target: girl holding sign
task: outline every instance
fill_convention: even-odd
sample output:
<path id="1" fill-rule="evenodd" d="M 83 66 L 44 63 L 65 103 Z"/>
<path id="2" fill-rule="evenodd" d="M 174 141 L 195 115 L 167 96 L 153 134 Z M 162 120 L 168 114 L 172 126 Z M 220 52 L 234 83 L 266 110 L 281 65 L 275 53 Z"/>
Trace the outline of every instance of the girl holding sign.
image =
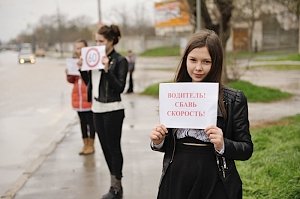
<path id="1" fill-rule="evenodd" d="M 253 152 L 253 145 L 249 129 L 248 112 L 247 100 L 243 92 L 228 88 L 221 84 L 223 57 L 222 45 L 217 35 L 212 30 L 201 30 L 192 37 L 187 45 L 182 58 L 175 78 L 175 82 L 215 82 L 219 83 L 219 94 L 218 105 L 217 124 L 208 126 L 204 129 L 168 128 L 162 124 L 157 125 L 152 131 L 150 135 L 152 149 L 158 151 L 164 152 L 163 166 L 163 170 L 157 198 L 160 199 L 226 199 L 242 199 L 242 183 L 234 162 L 236 160 L 246 160 L 250 158 Z"/>
<path id="2" fill-rule="evenodd" d="M 93 154 L 95 150 L 94 151 L 94 146 L 95 132 L 93 120 L 93 114 L 91 110 L 91 104 L 88 100 L 87 95 L 87 86 L 81 78 L 79 73 L 77 74 L 71 74 L 69 70 L 67 70 L 67 81 L 73 84 L 72 95 L 72 103 L 73 109 L 77 111 L 79 118 L 82 136 L 83 142 L 84 145 L 82 149 L 79 153 L 79 155 L 86 155 Z M 86 47 L 88 43 L 84 40 L 77 40 L 74 45 L 74 52 L 73 59 L 79 59 L 81 55 L 81 48 Z M 75 66 L 73 67 L 77 69 L 76 62 L 72 62 Z"/>
<path id="3" fill-rule="evenodd" d="M 95 128 L 98 135 L 105 159 L 111 175 L 111 185 L 108 193 L 102 196 L 103 199 L 118 199 L 123 197 L 123 191 L 121 182 L 123 163 L 123 157 L 121 149 L 121 138 L 123 122 L 125 115 L 124 110 L 124 106 L 121 101 L 121 94 L 124 90 L 126 82 L 126 78 L 128 70 L 128 63 L 125 57 L 116 52 L 114 46 L 118 43 L 121 36 L 118 26 L 114 25 L 108 26 L 104 25 L 96 32 L 95 39 L 98 46 L 105 46 L 106 55 L 102 60 L 105 69 L 97 70 L 92 70 L 87 73 L 81 72 L 82 76 L 88 85 L 89 93 L 89 98 L 92 102 L 92 108 Z"/>

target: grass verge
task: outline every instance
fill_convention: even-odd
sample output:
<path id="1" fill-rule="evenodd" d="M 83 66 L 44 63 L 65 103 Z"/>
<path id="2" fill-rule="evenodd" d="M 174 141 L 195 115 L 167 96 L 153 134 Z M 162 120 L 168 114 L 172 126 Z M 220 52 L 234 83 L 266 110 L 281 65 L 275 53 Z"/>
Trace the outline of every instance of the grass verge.
<path id="1" fill-rule="evenodd" d="M 241 51 L 239 52 L 226 52 L 226 58 L 227 60 L 238 59 L 250 59 L 264 61 L 287 61 L 285 60 L 292 61 L 300 61 L 300 56 L 299 54 L 292 51 L 265 51 L 254 53 L 255 52 Z"/>
<path id="2" fill-rule="evenodd" d="M 279 91 L 281 90 L 266 87 L 262 87 L 254 85 L 249 82 L 245 81 L 235 81 L 230 83 L 229 82 L 228 86 L 239 90 L 242 90 L 246 96 L 248 100 L 248 102 L 269 102 L 281 100 L 289 98 L 293 95 L 292 94 L 285 92 Z M 159 93 L 159 83 L 155 83 L 146 88 L 141 94 L 145 95 L 149 95 L 154 97 L 158 97 Z"/>
<path id="3" fill-rule="evenodd" d="M 155 83 L 151 85 L 146 88 L 145 89 L 141 94 L 143 95 L 147 95 L 155 97 L 158 97 L 159 93 L 159 83 Z"/>
<path id="4" fill-rule="evenodd" d="M 250 68 L 262 68 L 270 70 L 286 71 L 289 70 L 300 70 L 300 64 L 298 65 L 273 65 L 269 64 L 271 65 L 262 65 L 250 66 Z"/>
<path id="5" fill-rule="evenodd" d="M 155 57 L 172 56 L 179 56 L 180 54 L 180 50 L 179 46 L 171 46 L 169 47 L 162 47 L 151 49 L 150 49 L 146 51 L 141 54 L 140 55 L 140 56 L 151 57 Z"/>
<path id="6" fill-rule="evenodd" d="M 280 121 L 278 123 L 271 126 L 256 128 L 251 131 L 253 143 L 254 143 L 254 152 L 252 157 L 247 161 L 237 161 L 237 167 L 242 179 L 243 183 L 244 199 L 255 199 L 259 198 L 270 199 L 298 199 L 300 195 L 300 124 L 300 114 Z"/>
<path id="7" fill-rule="evenodd" d="M 269 102 L 281 100 L 289 98 L 293 95 L 292 94 L 285 92 L 283 92 L 277 89 L 259 86 L 257 86 L 249 82 L 240 80 L 238 81 L 234 81 L 229 83 L 228 85 L 229 87 L 237 89 L 243 91 L 247 98 L 249 102 Z"/>
<path id="8" fill-rule="evenodd" d="M 276 61 L 287 61 L 285 60 L 292 61 L 300 61 L 300 54 L 289 54 L 287 55 L 283 55 L 277 58 Z"/>

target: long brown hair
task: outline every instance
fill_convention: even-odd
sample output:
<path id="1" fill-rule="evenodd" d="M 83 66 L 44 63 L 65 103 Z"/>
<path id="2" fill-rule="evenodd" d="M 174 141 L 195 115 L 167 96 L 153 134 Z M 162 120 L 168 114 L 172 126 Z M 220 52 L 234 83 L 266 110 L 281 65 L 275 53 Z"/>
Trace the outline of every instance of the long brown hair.
<path id="1" fill-rule="evenodd" d="M 226 117 L 226 113 L 225 106 L 223 100 L 223 88 L 222 79 L 223 57 L 223 51 L 222 47 L 221 42 L 217 34 L 211 30 L 205 29 L 193 34 L 186 47 L 182 58 L 179 64 L 175 77 L 174 82 L 191 82 L 192 80 L 187 70 L 187 59 L 188 55 L 193 49 L 198 48 L 206 47 L 207 48 L 212 60 L 212 65 L 210 70 L 208 74 L 202 82 L 214 82 L 219 83 L 219 106 L 224 117 Z"/>

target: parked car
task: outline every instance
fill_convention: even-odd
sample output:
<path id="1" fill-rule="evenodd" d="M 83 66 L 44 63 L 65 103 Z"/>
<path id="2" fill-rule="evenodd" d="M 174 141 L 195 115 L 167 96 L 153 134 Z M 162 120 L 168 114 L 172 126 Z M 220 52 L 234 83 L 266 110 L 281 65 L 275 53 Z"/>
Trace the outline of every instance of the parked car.
<path id="1" fill-rule="evenodd" d="M 35 52 L 35 56 L 38 57 L 45 57 L 46 53 L 44 49 L 42 48 L 38 48 Z"/>
<path id="2" fill-rule="evenodd" d="M 27 48 L 23 49 L 21 49 L 18 55 L 18 62 L 21 64 L 29 62 L 29 63 L 34 64 L 36 61 L 36 57 L 34 53 L 33 53 L 31 49 Z"/>

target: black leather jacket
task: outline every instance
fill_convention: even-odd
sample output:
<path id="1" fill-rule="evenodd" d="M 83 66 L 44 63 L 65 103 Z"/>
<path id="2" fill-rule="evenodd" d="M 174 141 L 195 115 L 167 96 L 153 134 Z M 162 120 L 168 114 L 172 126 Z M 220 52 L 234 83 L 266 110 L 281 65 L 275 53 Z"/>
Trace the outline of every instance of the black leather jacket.
<path id="1" fill-rule="evenodd" d="M 248 109 L 247 100 L 243 93 L 234 89 L 224 88 L 224 99 L 225 105 L 227 112 L 227 117 L 226 121 L 219 117 L 218 118 L 217 126 L 223 130 L 225 149 L 224 154 L 221 156 L 224 157 L 228 168 L 224 170 L 225 174 L 225 178 L 221 170 L 219 173 L 225 187 L 228 198 L 233 199 L 242 199 L 242 183 L 239 175 L 236 168 L 234 160 L 245 160 L 249 159 L 252 155 L 253 151 L 253 145 L 249 129 L 248 113 Z M 157 151 L 165 152 L 163 163 L 163 168 L 161 180 L 162 180 L 170 163 L 172 163 L 173 158 L 176 146 L 175 143 L 175 137 L 173 133 L 172 129 L 168 129 L 169 134 L 166 137 L 162 148 Z M 151 149 L 155 150 L 154 148 Z"/>
<path id="2" fill-rule="evenodd" d="M 88 87 L 88 101 L 92 101 L 92 89 L 99 89 L 99 96 L 93 96 L 97 101 L 105 103 L 119 101 L 121 101 L 121 94 L 124 90 L 126 84 L 126 80 L 128 69 L 128 63 L 125 57 L 124 57 L 118 53 L 114 50 L 108 55 L 110 65 L 109 66 L 108 72 L 106 73 L 102 70 L 100 83 L 98 87 L 99 88 L 92 88 L 92 73 L 91 71 L 87 72 L 83 71 L 80 71 L 82 77 L 84 81 Z"/>

